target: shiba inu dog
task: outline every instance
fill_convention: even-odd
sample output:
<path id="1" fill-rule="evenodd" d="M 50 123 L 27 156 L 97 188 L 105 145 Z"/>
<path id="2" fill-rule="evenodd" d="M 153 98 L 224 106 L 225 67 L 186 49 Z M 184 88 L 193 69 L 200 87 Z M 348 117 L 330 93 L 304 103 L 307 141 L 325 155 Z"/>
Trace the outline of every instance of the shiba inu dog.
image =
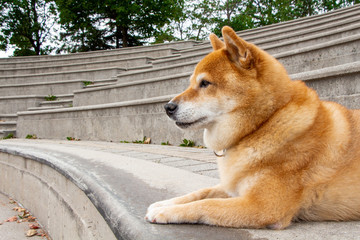
<path id="1" fill-rule="evenodd" d="M 204 128 L 204 141 L 207 147 L 218 153 L 218 165 L 221 183 L 213 187 L 200 190 L 184 196 L 154 203 L 148 209 L 145 219 L 153 223 L 199 223 L 231 227 L 284 229 L 296 220 L 317 221 L 343 221 L 360 219 L 360 110 L 349 110 L 337 103 L 320 101 L 316 92 L 300 81 L 292 81 L 284 68 L 277 60 L 261 49 L 237 36 L 231 28 L 225 26 L 222 30 L 224 42 L 214 35 L 210 35 L 213 51 L 198 63 L 190 80 L 190 86 L 182 93 L 171 100 L 165 107 L 167 114 L 181 129 L 193 129 Z"/>

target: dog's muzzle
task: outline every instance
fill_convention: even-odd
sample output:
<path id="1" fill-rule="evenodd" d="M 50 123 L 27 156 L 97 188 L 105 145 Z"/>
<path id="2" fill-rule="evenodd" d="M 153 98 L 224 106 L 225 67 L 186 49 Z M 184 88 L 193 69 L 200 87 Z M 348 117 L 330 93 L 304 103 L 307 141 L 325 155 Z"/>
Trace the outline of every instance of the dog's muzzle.
<path id="1" fill-rule="evenodd" d="M 173 102 L 168 102 L 170 103 L 165 104 L 164 108 L 165 108 L 167 114 L 171 119 L 177 110 L 178 108 L 178 105 L 177 104 Z"/>

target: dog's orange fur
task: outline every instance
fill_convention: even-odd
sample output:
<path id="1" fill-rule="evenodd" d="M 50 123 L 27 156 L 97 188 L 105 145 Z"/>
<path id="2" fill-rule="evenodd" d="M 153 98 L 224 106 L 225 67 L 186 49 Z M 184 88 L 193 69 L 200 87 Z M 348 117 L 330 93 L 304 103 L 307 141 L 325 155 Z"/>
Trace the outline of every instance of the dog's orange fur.
<path id="1" fill-rule="evenodd" d="M 204 137 L 205 144 L 215 151 L 226 150 L 225 156 L 217 158 L 221 183 L 213 188 L 204 189 L 184 196 L 152 204 L 149 208 L 146 219 L 155 223 L 201 223 L 221 226 L 259 228 L 268 227 L 281 230 L 286 227 L 294 220 L 322 221 L 327 220 L 360 220 L 360 111 L 347 109 L 337 103 L 320 101 L 315 91 L 309 88 L 301 81 L 291 81 L 284 67 L 274 58 L 262 50 L 238 37 L 230 27 L 223 27 L 224 43 L 213 34 L 210 38 L 214 51 L 204 58 L 196 67 L 188 89 L 171 101 L 178 104 L 190 103 L 199 108 L 211 107 L 213 102 L 217 103 L 217 109 L 221 114 L 201 126 L 205 128 Z M 204 74 L 207 81 L 211 83 L 207 88 L 199 88 L 199 74 Z"/>

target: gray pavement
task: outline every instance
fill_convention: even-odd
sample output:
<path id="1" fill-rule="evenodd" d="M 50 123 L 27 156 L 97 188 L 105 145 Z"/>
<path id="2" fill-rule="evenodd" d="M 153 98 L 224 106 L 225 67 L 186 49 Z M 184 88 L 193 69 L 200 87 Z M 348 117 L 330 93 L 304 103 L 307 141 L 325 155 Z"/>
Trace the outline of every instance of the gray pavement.
<path id="1" fill-rule="evenodd" d="M 337 222 L 295 223 L 285 230 L 278 231 L 262 229 L 256 230 L 227 228 L 198 225 L 156 225 L 147 223 L 144 218 L 147 207 L 153 202 L 184 194 L 203 187 L 214 185 L 219 181 L 215 168 L 216 162 L 212 152 L 206 149 L 186 148 L 167 146 L 135 144 L 126 144 L 103 142 L 77 141 L 31 140 L 12 139 L 0 141 L 0 152 L 21 156 L 27 159 L 40 162 L 44 165 L 50 166 L 76 185 L 80 189 L 85 192 L 112 230 L 117 239 L 245 239 L 278 239 L 315 240 L 360 239 L 360 222 Z M 72 194 L 74 199 L 72 203 L 76 203 L 76 195 Z M 0 165 L 4 163 L 0 157 Z"/>

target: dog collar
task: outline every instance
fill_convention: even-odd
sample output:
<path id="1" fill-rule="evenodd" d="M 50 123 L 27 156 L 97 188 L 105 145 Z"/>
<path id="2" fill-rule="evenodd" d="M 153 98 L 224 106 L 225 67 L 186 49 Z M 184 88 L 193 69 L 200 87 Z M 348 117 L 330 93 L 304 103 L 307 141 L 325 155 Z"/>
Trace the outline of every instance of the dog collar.
<path id="1" fill-rule="evenodd" d="M 216 157 L 224 157 L 226 152 L 226 149 L 222 150 L 217 153 L 216 151 L 213 151 Z"/>

